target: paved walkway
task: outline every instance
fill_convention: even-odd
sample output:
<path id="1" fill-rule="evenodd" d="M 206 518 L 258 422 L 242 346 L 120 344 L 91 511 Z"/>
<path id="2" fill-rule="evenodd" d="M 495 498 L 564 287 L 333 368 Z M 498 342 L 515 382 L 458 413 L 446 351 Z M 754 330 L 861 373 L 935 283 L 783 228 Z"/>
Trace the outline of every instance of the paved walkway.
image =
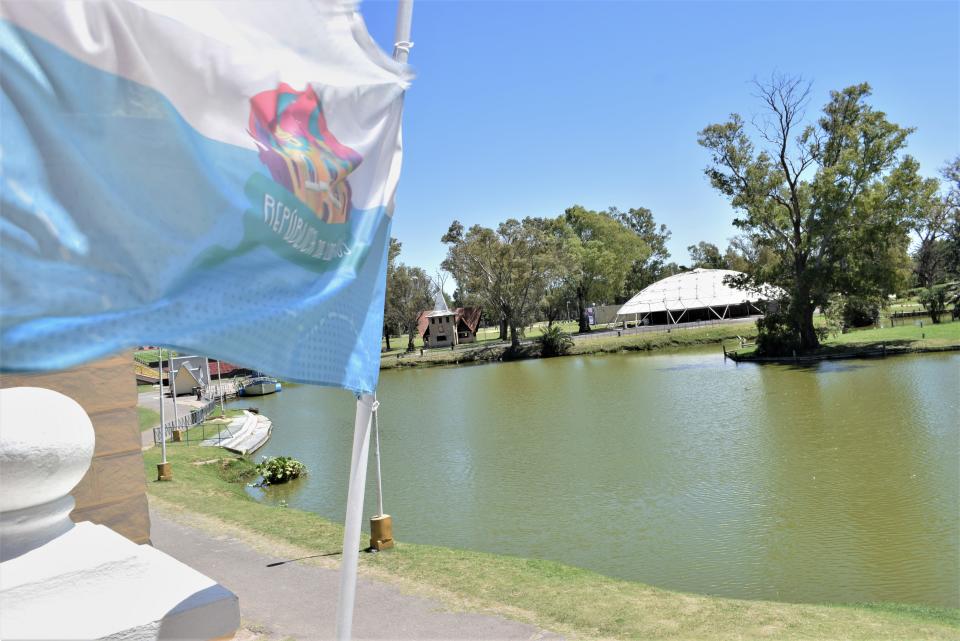
<path id="1" fill-rule="evenodd" d="M 180 395 L 176 401 L 177 412 L 180 417 L 198 407 L 202 407 L 207 400 L 197 401 L 195 395 Z M 160 398 L 158 388 L 153 388 L 155 389 L 145 392 L 138 393 L 138 405 L 152 410 L 158 412 L 160 411 Z M 174 406 L 172 397 L 169 396 L 169 390 L 165 388 L 164 407 L 165 420 L 170 421 L 174 418 Z"/>
<path id="2" fill-rule="evenodd" d="M 262 554 L 243 542 L 228 536 L 218 536 L 171 520 L 151 509 L 151 538 L 157 548 L 208 575 L 238 595 L 243 622 L 269 638 L 302 640 L 331 639 L 335 633 L 335 615 L 339 584 L 338 571 L 303 563 L 292 562 L 273 567 L 267 565 L 287 559 Z M 531 626 L 492 615 L 449 611 L 438 601 L 404 594 L 395 586 L 361 577 L 358 583 L 353 634 L 354 639 L 379 639 L 558 640 L 563 638 Z"/>

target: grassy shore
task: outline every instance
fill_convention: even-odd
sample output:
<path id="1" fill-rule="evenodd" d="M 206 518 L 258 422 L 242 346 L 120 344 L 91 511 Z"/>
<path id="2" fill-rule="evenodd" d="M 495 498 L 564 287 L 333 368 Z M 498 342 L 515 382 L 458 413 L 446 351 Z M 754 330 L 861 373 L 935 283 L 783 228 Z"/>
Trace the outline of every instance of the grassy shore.
<path id="1" fill-rule="evenodd" d="M 361 573 L 394 583 L 409 592 L 439 598 L 453 608 L 492 612 L 580 639 L 695 639 L 707 641 L 761 639 L 831 639 L 870 640 L 955 639 L 960 637 L 960 610 L 890 604 L 814 605 L 728 599 L 667 591 L 557 563 L 402 542 L 393 550 L 375 555 L 361 555 Z M 275 554 L 294 558 L 340 551 L 343 527 L 308 512 L 258 503 L 247 496 L 243 485 L 252 478 L 252 463 L 217 448 L 189 447 L 174 443 L 168 447 L 168 458 L 173 466 L 174 482 L 154 482 L 159 454 L 154 450 L 144 454 L 151 502 L 175 518 L 189 518 L 191 523 L 229 532 Z M 337 556 L 309 561 L 333 567 Z"/>
<path id="2" fill-rule="evenodd" d="M 810 358 L 825 358 L 864 355 L 874 355 L 881 350 L 887 354 L 942 351 L 960 348 L 960 321 L 947 321 L 937 324 L 924 320 L 923 325 L 912 323 L 889 327 L 855 330 L 829 337 L 823 343 L 819 349 L 804 356 Z M 749 347 L 737 351 L 736 357 L 750 359 L 755 354 L 755 347 Z"/>
<path id="3" fill-rule="evenodd" d="M 579 335 L 568 355 L 673 349 L 701 345 L 727 343 L 735 344 L 740 337 L 754 339 L 757 333 L 755 321 L 737 323 L 637 333 L 625 333 L 619 337 L 615 332 L 598 332 L 594 334 Z M 527 359 L 540 357 L 540 348 L 536 342 L 523 343 L 518 349 L 511 349 L 508 343 L 491 343 L 458 347 L 454 349 L 435 349 L 427 351 L 421 356 L 417 353 L 401 356 L 385 354 L 381 357 L 381 369 L 440 366 Z"/>
<path id="4" fill-rule="evenodd" d="M 145 362 L 156 362 L 158 358 L 158 349 L 152 349 L 148 350 L 138 350 L 134 352 L 134 358 Z M 166 349 L 162 349 L 160 352 L 160 358 L 165 361 L 171 357 L 171 356 L 176 357 L 179 353 Z"/>

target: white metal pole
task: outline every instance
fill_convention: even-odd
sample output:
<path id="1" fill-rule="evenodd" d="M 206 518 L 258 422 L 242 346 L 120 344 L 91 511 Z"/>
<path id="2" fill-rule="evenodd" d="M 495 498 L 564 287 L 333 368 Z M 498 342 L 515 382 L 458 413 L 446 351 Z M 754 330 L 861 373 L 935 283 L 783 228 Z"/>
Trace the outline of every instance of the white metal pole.
<path id="1" fill-rule="evenodd" d="M 222 385 L 222 361 L 217 360 L 218 386 L 218 390 L 220 397 L 220 403 L 221 417 L 223 417 L 225 413 L 224 406 L 224 398 L 225 394 Z"/>
<path id="2" fill-rule="evenodd" d="M 206 377 L 204 386 L 206 391 L 212 384 L 209 363 L 209 358 L 204 355 L 206 373 Z"/>
<path id="3" fill-rule="evenodd" d="M 172 351 L 168 358 L 169 365 L 168 374 L 172 396 L 173 409 L 174 415 L 174 428 L 178 427 L 178 410 L 176 402 L 177 402 L 176 381 L 176 375 L 173 368 L 172 355 Z"/>
<path id="4" fill-rule="evenodd" d="M 161 439 L 162 463 L 166 465 L 167 461 L 166 434 L 164 416 L 164 404 L 162 371 L 162 348 L 158 346 L 158 363 L 159 385 L 160 424 L 161 434 Z"/>
<path id="5" fill-rule="evenodd" d="M 337 612 L 336 639 L 340 641 L 349 641 L 351 636 L 358 564 L 365 480 L 368 460 L 371 420 L 378 404 L 373 394 L 363 394 L 358 397 L 345 523 L 344 540 L 341 568 L 339 598 Z M 412 44 L 410 40 L 412 20 L 413 0 L 399 0 L 395 35 L 394 60 L 406 64 Z"/>
<path id="6" fill-rule="evenodd" d="M 411 32 L 413 4 L 413 0 L 398 0 L 397 18 L 395 32 L 395 45 L 393 56 L 395 60 L 402 63 L 406 63 L 409 55 L 409 51 L 413 44 L 410 40 Z"/>
<path id="7" fill-rule="evenodd" d="M 377 500 L 377 516 L 381 516 L 384 514 L 383 509 L 382 481 L 381 472 L 380 442 L 379 435 L 378 412 L 379 403 L 377 402 L 372 416 L 373 424 L 373 430 L 375 449 L 376 480 Z"/>
<path id="8" fill-rule="evenodd" d="M 340 588 L 337 612 L 336 637 L 337 641 L 350 641 L 355 597 L 363 507 L 364 491 L 369 449 L 371 416 L 377 406 L 373 394 L 364 394 L 358 397 L 357 405 L 346 511 L 343 549 L 340 574 Z"/>

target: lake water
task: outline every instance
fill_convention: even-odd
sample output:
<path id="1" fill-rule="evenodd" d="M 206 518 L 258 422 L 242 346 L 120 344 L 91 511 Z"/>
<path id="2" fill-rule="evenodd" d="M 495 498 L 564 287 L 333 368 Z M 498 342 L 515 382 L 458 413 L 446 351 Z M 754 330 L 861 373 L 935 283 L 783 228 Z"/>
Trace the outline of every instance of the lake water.
<path id="1" fill-rule="evenodd" d="M 670 353 L 590 356 L 466 367 L 383 372 L 379 393 L 385 511 L 393 515 L 395 537 L 402 540 L 554 560 L 670 589 L 725 596 L 811 602 L 895 601 L 958 607 L 960 593 L 960 355 L 942 354 L 824 363 L 809 367 L 733 364 L 714 349 Z M 236 402 L 232 406 L 256 405 L 275 422 L 272 440 L 257 455 L 293 455 L 308 464 L 310 476 L 287 487 L 271 488 L 261 500 L 278 501 L 343 521 L 355 401 L 347 391 L 286 385 L 282 394 Z M 371 474 L 364 508 L 368 517 L 376 508 Z"/>

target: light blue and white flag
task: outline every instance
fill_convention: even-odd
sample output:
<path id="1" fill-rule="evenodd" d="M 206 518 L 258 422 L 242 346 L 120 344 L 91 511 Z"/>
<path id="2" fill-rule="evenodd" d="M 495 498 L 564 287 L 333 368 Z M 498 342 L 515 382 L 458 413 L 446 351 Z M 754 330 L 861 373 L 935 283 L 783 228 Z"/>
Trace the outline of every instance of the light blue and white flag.
<path id="1" fill-rule="evenodd" d="M 66 368 L 139 344 L 162 344 L 209 354 L 290 379 L 368 392 L 375 389 L 378 375 L 387 245 L 401 158 L 400 133 L 402 102 L 410 72 L 383 54 L 371 40 L 353 2 L 348 0 L 35 2 L 2 0 L 0 7 L 2 193 L 0 209 L 0 369 L 34 371 Z"/>

